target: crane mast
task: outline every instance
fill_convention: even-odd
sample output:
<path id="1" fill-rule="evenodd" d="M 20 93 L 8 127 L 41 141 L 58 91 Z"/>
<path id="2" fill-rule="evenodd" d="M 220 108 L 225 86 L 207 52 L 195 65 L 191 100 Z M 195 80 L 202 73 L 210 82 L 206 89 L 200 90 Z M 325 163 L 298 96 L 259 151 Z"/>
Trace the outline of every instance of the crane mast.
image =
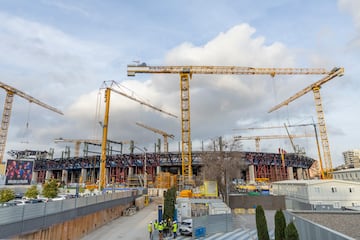
<path id="1" fill-rule="evenodd" d="M 269 75 L 273 77 L 276 75 L 296 75 L 327 74 L 330 72 L 322 68 L 257 68 L 251 67 L 229 66 L 148 66 L 144 63 L 137 65 L 128 65 L 127 70 L 127 76 L 134 76 L 138 73 L 159 74 L 180 74 L 181 117 L 182 165 L 182 174 L 185 181 L 192 184 L 192 158 L 191 154 L 192 150 L 191 143 L 190 106 L 190 88 L 189 81 L 193 74 L 206 74 L 229 75 Z"/>
<path id="2" fill-rule="evenodd" d="M 138 122 L 136 122 L 136 126 L 137 125 L 144 128 L 159 134 L 163 136 L 164 140 L 164 152 L 167 153 L 168 153 L 168 137 L 172 139 L 174 139 L 174 135 L 173 134 L 169 134 L 161 130 L 148 126 Z"/>
<path id="3" fill-rule="evenodd" d="M 105 187 L 106 181 L 106 149 L 107 143 L 108 127 L 109 117 L 110 105 L 110 101 L 111 91 L 112 91 L 128 98 L 141 104 L 151 108 L 155 110 L 173 117 L 176 117 L 176 115 L 172 114 L 143 101 L 136 98 L 120 91 L 114 89 L 114 86 L 120 86 L 114 81 L 110 81 L 110 83 L 107 81 L 104 82 L 105 88 L 105 107 L 104 120 L 102 124 L 103 130 L 102 142 L 101 147 L 101 152 L 100 171 L 100 175 L 99 188 L 102 189 Z"/>
<path id="4" fill-rule="evenodd" d="M 314 94 L 315 108 L 317 115 L 319 127 L 320 137 L 323 149 L 325 167 L 320 167 L 321 171 L 325 171 L 327 173 L 322 172 L 321 175 L 327 178 L 332 178 L 331 173 L 333 168 L 327 132 L 326 127 L 324 114 L 322 104 L 320 93 L 320 89 L 321 85 L 329 81 L 338 76 L 343 76 L 344 72 L 344 68 L 334 68 L 328 75 L 316 82 L 308 86 L 302 90 L 298 92 L 288 99 L 269 110 L 269 113 L 278 109 L 286 105 L 309 92 L 313 91 Z"/>
<path id="5" fill-rule="evenodd" d="M 17 95 L 27 100 L 32 103 L 34 103 L 40 106 L 57 113 L 63 115 L 63 113 L 59 110 L 29 95 L 24 92 L 13 87 L 2 82 L 0 82 L 0 87 L 4 89 L 6 92 L 4 107 L 2 118 L 1 126 L 0 139 L 0 162 L 3 160 L 7 137 L 11 114 L 13 102 L 14 95 Z"/>

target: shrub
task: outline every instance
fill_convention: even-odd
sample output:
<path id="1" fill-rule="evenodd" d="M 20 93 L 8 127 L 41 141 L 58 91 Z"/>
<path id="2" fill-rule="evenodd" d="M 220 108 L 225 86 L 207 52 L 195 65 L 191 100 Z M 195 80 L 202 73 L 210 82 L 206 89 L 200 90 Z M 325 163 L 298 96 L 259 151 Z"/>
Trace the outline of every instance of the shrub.
<path id="1" fill-rule="evenodd" d="M 267 225 L 267 223 L 263 207 L 260 205 L 259 204 L 256 208 L 256 223 L 258 240 L 270 240 Z"/>
<path id="2" fill-rule="evenodd" d="M 2 188 L 4 189 L 0 189 L 0 203 L 3 203 L 11 200 L 15 198 L 15 193 L 12 189 L 6 188 Z"/>
<path id="3" fill-rule="evenodd" d="M 37 198 L 38 194 L 39 196 L 39 191 L 37 189 L 36 185 L 34 185 L 29 188 L 27 190 L 24 195 L 25 195 L 25 197 L 34 199 Z"/>
<path id="4" fill-rule="evenodd" d="M 275 240 L 284 240 L 285 238 L 285 234 L 286 222 L 285 217 L 282 211 L 283 210 L 277 210 L 275 214 Z"/>
<path id="5" fill-rule="evenodd" d="M 285 229 L 285 240 L 299 240 L 299 236 L 296 228 L 293 222 L 290 222 Z"/>
<path id="6" fill-rule="evenodd" d="M 43 188 L 42 195 L 47 198 L 52 198 L 56 197 L 59 191 L 58 187 L 58 183 L 57 182 L 55 179 L 50 179 L 44 184 Z"/>

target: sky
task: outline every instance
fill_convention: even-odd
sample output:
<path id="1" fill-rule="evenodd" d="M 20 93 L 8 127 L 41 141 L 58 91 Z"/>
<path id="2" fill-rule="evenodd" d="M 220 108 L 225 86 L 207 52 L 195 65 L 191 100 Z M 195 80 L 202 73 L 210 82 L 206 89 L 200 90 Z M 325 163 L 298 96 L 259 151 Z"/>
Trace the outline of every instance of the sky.
<path id="1" fill-rule="evenodd" d="M 68 145 L 73 153 L 73 143 L 54 143 L 55 138 L 80 139 L 101 139 L 104 114 L 104 88 L 109 86 L 109 81 L 116 81 L 118 90 L 179 117 L 175 118 L 149 108 L 115 92 L 111 92 L 108 139 L 116 141 L 134 141 L 136 146 L 152 152 L 160 135 L 135 125 L 139 122 L 175 135 L 174 140 L 169 139 L 169 151 L 178 151 L 181 134 L 179 75 L 138 74 L 134 77 L 127 77 L 127 65 L 143 62 L 150 66 L 187 65 L 237 66 L 256 67 L 324 68 L 330 70 L 334 67 L 344 67 L 345 75 L 332 80 L 322 86 L 321 94 L 333 166 L 344 164 L 342 152 L 359 148 L 359 121 L 360 108 L 357 101 L 360 87 L 357 78 L 360 74 L 360 0 L 281 0 L 271 1 L 249 0 L 230 1 L 198 0 L 167 1 L 63 0 L 0 0 L 0 81 L 24 92 L 62 111 L 65 115 L 60 115 L 17 96 L 14 97 L 5 151 L 29 149 L 43 151 L 55 150 L 55 157 L 59 157 Z M 286 135 L 285 129 L 245 129 L 317 122 L 313 92 L 309 93 L 274 112 L 268 113 L 271 108 L 323 77 L 319 75 L 278 76 L 254 75 L 193 75 L 190 81 L 191 137 L 194 152 L 207 147 L 220 136 L 228 142 L 233 141 L 233 136 Z M 289 139 L 260 140 L 261 152 L 277 152 L 279 147 L 292 152 Z M 318 159 L 315 138 L 294 138 L 294 143 L 306 151 L 307 156 Z M 288 128 L 291 134 L 315 134 L 311 127 Z M 243 151 L 255 151 L 255 140 L 242 140 Z M 6 91 L 2 90 L 0 101 L 4 103 Z M 5 159 L 12 157 L 5 153 Z"/>

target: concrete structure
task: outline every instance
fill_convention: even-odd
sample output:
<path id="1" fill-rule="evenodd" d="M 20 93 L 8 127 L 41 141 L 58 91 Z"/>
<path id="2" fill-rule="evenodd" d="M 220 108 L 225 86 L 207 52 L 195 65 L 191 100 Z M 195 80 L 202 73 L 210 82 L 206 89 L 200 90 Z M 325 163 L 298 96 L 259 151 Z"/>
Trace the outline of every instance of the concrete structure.
<path id="1" fill-rule="evenodd" d="M 360 206 L 360 182 L 352 182 L 332 179 L 330 180 L 289 180 L 272 183 L 272 191 L 274 195 L 285 195 L 288 200 L 296 201 L 298 204 L 290 205 L 286 201 L 287 208 L 294 209 L 293 206 L 305 206 L 309 209 L 318 209 L 322 206 L 326 206 L 327 209 L 339 209 L 343 207 L 349 207 Z"/>
<path id="2" fill-rule="evenodd" d="M 333 174 L 333 178 L 339 180 L 349 181 L 360 182 L 360 168 L 348 168 L 350 169 L 346 169 L 335 171 L 331 174 Z"/>
<path id="3" fill-rule="evenodd" d="M 350 150 L 343 152 L 343 155 L 346 167 L 347 166 L 351 166 L 357 168 L 359 168 L 360 166 L 360 149 L 352 149 L 354 150 Z"/>

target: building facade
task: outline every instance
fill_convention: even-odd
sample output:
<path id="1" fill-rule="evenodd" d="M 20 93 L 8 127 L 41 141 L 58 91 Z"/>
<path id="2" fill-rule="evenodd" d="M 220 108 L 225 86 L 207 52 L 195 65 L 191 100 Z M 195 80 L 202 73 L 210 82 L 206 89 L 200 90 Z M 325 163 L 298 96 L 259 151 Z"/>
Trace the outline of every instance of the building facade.
<path id="1" fill-rule="evenodd" d="M 360 182 L 360 168 L 348 168 L 350 169 L 345 169 L 332 172 L 333 176 L 334 179 L 347 181 L 351 181 Z"/>
<path id="2" fill-rule="evenodd" d="M 272 183 L 272 191 L 273 195 L 285 195 L 287 199 L 287 209 L 295 209 L 303 207 L 309 210 L 314 210 L 326 207 L 325 209 L 340 209 L 344 207 L 355 207 L 360 206 L 360 182 L 344 181 L 342 180 L 331 179 L 327 180 L 291 180 L 276 182 Z M 291 203 L 289 207 L 288 203 Z"/>
<path id="3" fill-rule="evenodd" d="M 360 168 L 360 149 L 352 149 L 354 150 L 350 150 L 343 152 L 344 162 L 345 160 L 345 166 L 350 167 L 350 166 L 356 168 Z"/>

